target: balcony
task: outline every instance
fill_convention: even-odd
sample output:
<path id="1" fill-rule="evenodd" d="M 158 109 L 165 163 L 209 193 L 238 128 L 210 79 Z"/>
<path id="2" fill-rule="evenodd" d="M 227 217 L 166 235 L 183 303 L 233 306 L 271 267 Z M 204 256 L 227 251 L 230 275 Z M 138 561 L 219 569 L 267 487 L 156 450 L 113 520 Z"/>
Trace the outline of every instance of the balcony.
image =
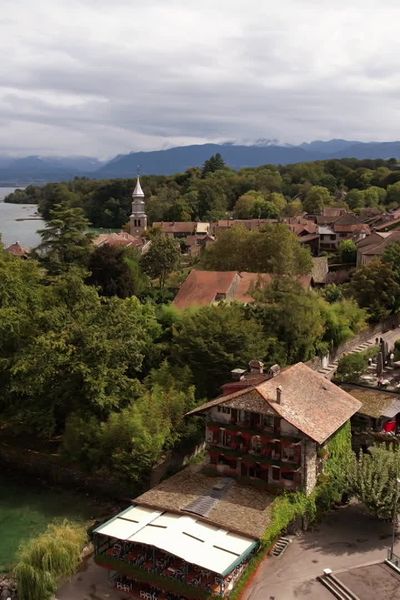
<path id="1" fill-rule="evenodd" d="M 136 565 L 133 565 L 121 559 L 109 556 L 105 554 L 99 554 L 95 556 L 95 561 L 98 565 L 108 569 L 130 577 L 136 581 L 149 584 L 153 586 L 161 588 L 174 594 L 181 594 L 191 600 L 206 600 L 210 598 L 210 590 L 201 589 L 197 586 L 193 586 L 187 583 L 161 574 L 154 570 L 149 571 Z"/>
<path id="2" fill-rule="evenodd" d="M 281 433 L 281 432 L 265 426 L 251 426 L 250 421 L 230 422 L 220 422 L 213 420 L 208 420 L 207 425 L 211 427 L 217 427 L 226 429 L 227 432 L 232 431 L 243 431 L 254 432 L 254 434 L 262 434 L 265 436 L 271 436 L 271 441 L 274 439 L 282 439 L 289 442 L 296 443 L 301 441 L 301 437 Z"/>
<path id="3" fill-rule="evenodd" d="M 214 452 L 237 458 L 247 459 L 247 460 L 251 459 L 255 462 L 269 464 L 273 466 L 284 466 L 288 468 L 298 469 L 301 463 L 300 459 L 299 462 L 282 459 L 282 456 L 273 455 L 269 456 L 264 455 L 256 451 L 252 451 L 248 449 L 236 449 L 216 444 L 209 444 L 209 449 Z"/>

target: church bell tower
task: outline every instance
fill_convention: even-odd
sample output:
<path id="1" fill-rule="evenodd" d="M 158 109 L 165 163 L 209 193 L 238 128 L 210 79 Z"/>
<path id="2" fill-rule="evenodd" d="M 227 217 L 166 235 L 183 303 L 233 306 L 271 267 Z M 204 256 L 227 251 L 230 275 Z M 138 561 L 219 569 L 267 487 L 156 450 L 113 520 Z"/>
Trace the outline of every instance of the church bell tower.
<path id="1" fill-rule="evenodd" d="M 139 176 L 137 176 L 136 186 L 132 194 L 132 212 L 130 218 L 130 231 L 131 235 L 142 235 L 147 228 L 147 216 L 145 212 L 145 204 L 144 200 L 145 196 L 143 191 L 141 187 Z"/>

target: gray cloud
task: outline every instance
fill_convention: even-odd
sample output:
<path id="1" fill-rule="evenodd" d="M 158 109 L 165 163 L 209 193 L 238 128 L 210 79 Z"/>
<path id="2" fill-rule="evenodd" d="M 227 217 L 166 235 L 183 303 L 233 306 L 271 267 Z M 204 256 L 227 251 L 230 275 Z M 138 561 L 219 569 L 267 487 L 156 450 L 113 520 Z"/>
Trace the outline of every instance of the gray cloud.
<path id="1" fill-rule="evenodd" d="M 283 0 L 279 3 L 255 0 L 202 0 L 145 0 L 68 0 L 3 0 L 0 28 L 0 51 L 3 58 L 0 64 L 0 152 L 14 154 L 38 153 L 45 154 L 82 153 L 107 157 L 130 150 L 159 148 L 179 144 L 224 140 L 249 141 L 261 138 L 274 138 L 291 143 L 318 138 L 342 137 L 367 140 L 400 139 L 397 116 L 400 85 L 397 66 L 400 42 L 396 27 L 400 13 L 397 2 L 389 0 L 335 0 Z"/>

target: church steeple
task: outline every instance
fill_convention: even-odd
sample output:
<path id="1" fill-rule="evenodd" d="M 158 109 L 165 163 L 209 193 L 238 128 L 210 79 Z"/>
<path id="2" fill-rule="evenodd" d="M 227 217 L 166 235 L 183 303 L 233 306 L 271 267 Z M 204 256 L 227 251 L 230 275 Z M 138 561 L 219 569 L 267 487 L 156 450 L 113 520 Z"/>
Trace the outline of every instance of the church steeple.
<path id="1" fill-rule="evenodd" d="M 138 175 L 135 187 L 132 194 L 132 212 L 130 218 L 130 231 L 131 235 L 142 235 L 147 228 L 147 216 L 145 212 L 145 204 L 144 200 L 145 196 L 143 191 L 141 187 L 139 175 Z"/>

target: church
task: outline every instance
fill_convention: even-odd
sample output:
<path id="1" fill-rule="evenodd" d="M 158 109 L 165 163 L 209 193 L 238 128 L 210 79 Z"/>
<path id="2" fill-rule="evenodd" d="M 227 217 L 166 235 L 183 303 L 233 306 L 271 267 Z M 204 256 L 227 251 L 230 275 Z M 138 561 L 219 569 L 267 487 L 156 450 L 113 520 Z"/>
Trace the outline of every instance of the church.
<path id="1" fill-rule="evenodd" d="M 136 185 L 132 194 L 132 210 L 130 218 L 130 234 L 133 236 L 142 236 L 147 229 L 147 216 L 145 210 L 145 195 L 142 189 L 139 176 L 137 178 Z"/>

